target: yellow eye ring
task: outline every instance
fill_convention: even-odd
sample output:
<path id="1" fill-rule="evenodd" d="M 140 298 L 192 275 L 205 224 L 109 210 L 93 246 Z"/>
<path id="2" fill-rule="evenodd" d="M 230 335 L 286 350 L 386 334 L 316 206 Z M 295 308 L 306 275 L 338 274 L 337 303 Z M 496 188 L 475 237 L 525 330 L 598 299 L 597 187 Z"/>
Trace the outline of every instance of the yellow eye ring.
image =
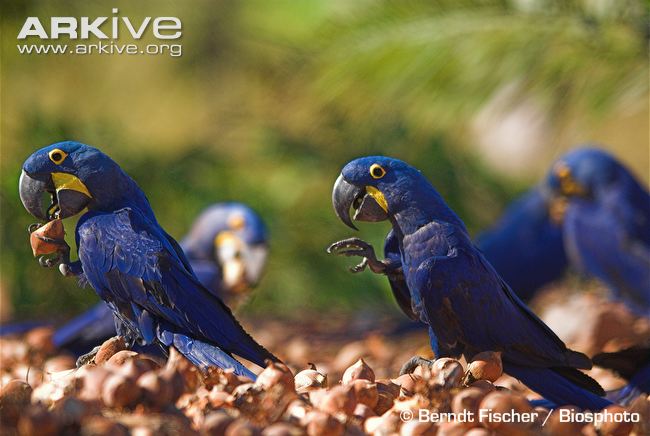
<path id="1" fill-rule="evenodd" d="M 375 163 L 375 164 L 371 165 L 370 169 L 369 170 L 371 176 L 375 179 L 379 179 L 385 176 L 386 172 L 384 168 L 380 165 Z"/>
<path id="2" fill-rule="evenodd" d="M 63 162 L 68 155 L 68 154 L 61 150 L 57 148 L 50 151 L 48 155 L 50 159 L 54 164 L 59 165 Z"/>

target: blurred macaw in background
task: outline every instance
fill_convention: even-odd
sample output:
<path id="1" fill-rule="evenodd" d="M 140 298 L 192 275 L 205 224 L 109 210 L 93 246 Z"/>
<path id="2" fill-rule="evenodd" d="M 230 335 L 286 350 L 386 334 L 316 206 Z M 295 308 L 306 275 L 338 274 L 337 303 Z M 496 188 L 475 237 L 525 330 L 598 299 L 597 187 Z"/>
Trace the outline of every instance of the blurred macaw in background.
<path id="1" fill-rule="evenodd" d="M 551 219 L 549 208 L 549 196 L 545 191 L 543 186 L 536 186 L 510 204 L 494 226 L 478 235 L 474 242 L 491 264 L 516 294 L 525 302 L 530 301 L 541 287 L 562 277 L 567 268 L 568 264 L 564 248 L 561 225 Z"/>
<path id="2" fill-rule="evenodd" d="M 247 298 L 262 276 L 268 252 L 268 233 L 261 217 L 248 206 L 235 202 L 215 203 L 203 210 L 193 223 L 188 233 L 180 244 L 197 278 L 210 291 L 226 302 L 230 308 L 235 308 Z M 115 324 L 112 310 L 102 301 L 89 310 L 76 317 L 56 330 L 53 336 L 53 342 L 56 347 L 68 350 L 79 355 L 101 342 L 115 335 Z"/>
<path id="3" fill-rule="evenodd" d="M 530 388 L 556 404 L 571 404 L 587 409 L 600 409 L 612 403 L 603 398 L 604 391 L 598 383 L 579 370 L 592 368 L 591 360 L 584 354 L 570 350 L 516 295 L 473 244 L 463 223 L 418 170 L 401 161 L 381 156 L 358 158 L 345 166 L 335 184 L 332 199 L 336 215 L 347 225 L 356 229 L 350 217 L 350 208 L 354 208 L 354 220 L 371 222 L 389 220 L 392 225 L 392 243 L 400 253 L 378 261 L 371 245 L 357 238 L 351 238 L 332 244 L 327 251 L 348 256 L 360 256 L 365 259 L 354 269 L 362 270 L 367 266 L 377 273 L 403 275 L 412 314 L 429 326 L 431 345 L 437 357 L 465 357 L 468 361 L 477 353 L 487 350 L 501 352 L 505 372 L 519 379 Z M 415 357 L 405 366 L 405 370 L 411 370 L 425 359 Z M 405 306 L 408 297 L 403 295 Z"/>
<path id="4" fill-rule="evenodd" d="M 562 222 L 565 251 L 571 264 L 587 275 L 597 278 L 608 286 L 614 299 L 624 302 L 632 312 L 650 317 L 650 194 L 621 163 L 608 153 L 597 148 L 585 147 L 568 152 L 553 165 L 546 179 L 546 187 L 553 197 L 551 211 L 557 220 Z"/>
<path id="5" fill-rule="evenodd" d="M 234 358 L 234 353 L 262 367 L 266 360 L 279 361 L 244 330 L 226 305 L 199 282 L 179 244 L 160 227 L 145 195 L 133 180 L 112 160 L 98 149 L 76 142 L 68 141 L 51 145 L 35 152 L 24 163 L 19 185 L 20 196 L 24 206 L 33 216 L 43 220 L 63 219 L 81 213 L 75 232 L 79 261 L 70 262 L 68 253 L 64 252 L 58 269 L 65 275 L 73 275 L 90 284 L 114 313 L 118 334 L 124 338 L 127 344 L 158 345 L 165 350 L 171 345 L 198 367 L 216 366 L 235 369 L 236 373 L 255 378 L 254 374 Z M 43 198 L 48 193 L 51 204 L 44 211 Z M 82 361 L 93 360 L 93 351 Z"/>
<path id="6" fill-rule="evenodd" d="M 179 243 L 188 258 L 195 274 L 206 287 L 226 301 L 230 307 L 235 307 L 243 302 L 250 292 L 259 282 L 265 268 L 268 252 L 268 233 L 262 218 L 248 206 L 235 202 L 226 202 L 212 205 L 207 208 L 196 218 L 187 234 Z"/>

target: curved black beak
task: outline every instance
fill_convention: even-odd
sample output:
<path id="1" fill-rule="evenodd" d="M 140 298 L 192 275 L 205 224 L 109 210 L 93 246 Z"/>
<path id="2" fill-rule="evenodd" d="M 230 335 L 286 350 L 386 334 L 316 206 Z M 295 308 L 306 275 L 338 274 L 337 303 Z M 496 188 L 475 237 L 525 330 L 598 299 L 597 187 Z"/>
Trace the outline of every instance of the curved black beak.
<path id="1" fill-rule="evenodd" d="M 388 213 L 379 204 L 373 196 L 364 188 L 357 187 L 349 183 L 340 175 L 336 181 L 333 189 L 332 200 L 335 212 L 341 221 L 353 229 L 358 230 L 352 220 L 371 222 L 376 222 L 388 219 Z M 350 210 L 351 206 L 355 211 L 354 216 L 350 218 Z"/>
<path id="2" fill-rule="evenodd" d="M 63 219 L 75 215 L 83 210 L 87 206 L 91 199 L 88 195 L 73 188 L 68 189 L 62 187 L 56 188 L 51 175 L 39 176 L 31 175 L 23 171 L 19 181 L 19 194 L 24 207 L 30 214 L 39 219 L 47 221 L 57 218 Z M 49 194 L 50 200 L 49 206 L 45 207 L 44 194 Z"/>
<path id="3" fill-rule="evenodd" d="M 44 194 L 49 193 L 53 198 L 55 190 L 51 179 L 48 175 L 47 179 L 43 180 L 32 177 L 23 170 L 20 177 L 19 184 L 19 193 L 22 204 L 29 213 L 40 220 L 49 220 L 48 215 L 44 207 Z"/>
<path id="4" fill-rule="evenodd" d="M 344 179 L 342 173 L 337 179 L 334 185 L 332 195 L 332 203 L 336 214 L 341 221 L 352 229 L 358 230 L 356 226 L 354 225 L 350 216 L 350 209 L 356 201 L 358 204 L 366 191 L 349 183 Z"/>

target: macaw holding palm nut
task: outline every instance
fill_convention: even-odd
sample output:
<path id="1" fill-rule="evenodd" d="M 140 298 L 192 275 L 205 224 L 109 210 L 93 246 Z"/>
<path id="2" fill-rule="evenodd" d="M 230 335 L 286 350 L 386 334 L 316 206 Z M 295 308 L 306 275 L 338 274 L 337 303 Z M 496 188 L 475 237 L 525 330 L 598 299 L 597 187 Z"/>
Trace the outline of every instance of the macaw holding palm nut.
<path id="1" fill-rule="evenodd" d="M 260 366 L 265 366 L 265 360 L 278 361 L 276 357 L 255 341 L 242 327 L 225 304 L 199 282 L 179 245 L 158 223 L 144 192 L 113 160 L 97 149 L 78 142 L 68 141 L 48 146 L 35 152 L 25 161 L 19 184 L 20 197 L 27 211 L 37 218 L 48 221 L 70 217 L 81 213 L 75 232 L 79 261 L 71 262 L 65 252 L 59 268 L 64 275 L 73 275 L 90 284 L 115 314 L 118 333 L 129 344 L 157 344 L 164 348 L 173 346 L 198 367 L 218 366 L 224 368 L 234 368 L 236 373 L 255 379 L 254 374 L 232 356 L 236 354 Z M 51 202 L 47 210 L 43 209 L 43 197 L 47 193 Z"/>
<path id="2" fill-rule="evenodd" d="M 268 233 L 261 217 L 249 207 L 241 203 L 233 202 L 215 203 L 202 211 L 193 223 L 187 236 L 181 240 L 180 244 L 197 278 L 208 290 L 226 302 L 229 307 L 235 308 L 247 298 L 262 276 L 268 252 Z M 115 335 L 115 327 L 113 311 L 102 301 L 58 328 L 52 337 L 55 347 L 70 351 L 77 355 L 83 354 L 91 347 L 104 341 Z"/>

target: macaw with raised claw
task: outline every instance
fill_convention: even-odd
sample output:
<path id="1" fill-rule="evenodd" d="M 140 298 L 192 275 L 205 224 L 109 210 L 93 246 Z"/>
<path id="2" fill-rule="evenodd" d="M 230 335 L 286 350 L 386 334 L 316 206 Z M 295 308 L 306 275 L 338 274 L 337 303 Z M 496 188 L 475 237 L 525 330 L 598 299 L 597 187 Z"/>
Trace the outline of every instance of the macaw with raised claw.
<path id="1" fill-rule="evenodd" d="M 225 301 L 229 307 L 236 307 L 243 302 L 259 281 L 263 272 L 268 252 L 268 233 L 261 217 L 248 206 L 237 202 L 214 203 L 202 211 L 193 223 L 187 235 L 181 240 L 180 244 L 197 278 L 208 290 Z M 68 350 L 78 355 L 98 344 L 115 335 L 115 328 L 113 312 L 104 302 L 100 302 L 87 311 L 77 316 L 56 330 L 53 336 L 53 342 L 56 347 Z"/>
<path id="2" fill-rule="evenodd" d="M 40 220 L 62 219 L 81 214 L 75 230 L 75 238 L 79 260 L 72 263 L 65 254 L 58 268 L 65 275 L 73 275 L 90 284 L 114 313 L 118 333 L 129 344 L 156 344 L 164 348 L 172 346 L 199 368 L 214 366 L 234 369 L 236 373 L 255 379 L 255 375 L 234 358 L 235 354 L 263 367 L 267 360 L 278 361 L 276 357 L 255 341 L 242 327 L 225 304 L 205 288 L 195 276 L 187 258 L 176 241 L 159 225 L 144 192 L 116 163 L 100 150 L 78 142 L 67 141 L 50 145 L 35 152 L 25 161 L 19 184 L 20 198 L 27 211 Z M 49 196 L 50 204 L 46 210 L 43 206 L 43 196 Z M 93 359 L 92 353 L 84 361 Z"/>
<path id="3" fill-rule="evenodd" d="M 568 265 L 562 238 L 561 224 L 554 220 L 550 211 L 549 196 L 543 186 L 536 186 L 514 201 L 506 210 L 494 226 L 478 235 L 475 240 L 476 245 L 492 265 L 523 301 L 530 301 L 541 287 L 562 277 Z M 397 302 L 402 311 L 412 320 L 417 320 L 417 316 L 412 311 L 409 291 L 401 270 L 387 271 L 382 264 L 377 261 L 373 251 L 368 250 L 372 255 L 371 259 L 364 257 L 361 263 L 351 268 L 351 272 L 361 272 L 367 267 L 378 273 L 385 273 Z M 390 230 L 385 238 L 384 247 L 384 257 L 398 262 L 400 257 L 399 245 L 394 231 Z"/>
<path id="4" fill-rule="evenodd" d="M 546 184 L 554 197 L 553 208 L 559 220 L 563 221 L 563 234 L 565 249 L 571 264 L 581 271 L 602 281 L 608 286 L 614 299 L 622 301 L 635 313 L 648 317 L 650 313 L 650 194 L 614 156 L 598 148 L 586 147 L 568 152 L 553 165 L 547 177 Z"/>
<path id="5" fill-rule="evenodd" d="M 353 160 L 344 167 L 334 186 L 332 197 L 335 213 L 346 225 L 356 229 L 350 216 L 350 208 L 354 209 L 354 219 L 361 221 L 390 221 L 394 240 L 400 254 L 378 261 L 370 245 L 358 239 L 348 239 L 331 245 L 327 251 L 348 256 L 362 256 L 373 271 L 388 274 L 402 272 L 409 295 L 403 298 L 409 301 L 412 314 L 429 326 L 431 345 L 438 349 L 437 356 L 458 357 L 462 355 L 469 361 L 476 353 L 489 350 L 501 352 L 505 372 L 520 380 L 530 388 L 556 404 L 570 404 L 587 409 L 600 409 L 612 403 L 602 397 L 604 391 L 600 385 L 579 369 L 591 369 L 591 360 L 584 354 L 570 350 L 516 295 L 473 244 L 461 219 L 451 210 L 433 187 L 417 169 L 399 160 L 381 156 L 371 156 Z M 411 370 L 425 359 L 415 358 L 403 369 Z"/>

